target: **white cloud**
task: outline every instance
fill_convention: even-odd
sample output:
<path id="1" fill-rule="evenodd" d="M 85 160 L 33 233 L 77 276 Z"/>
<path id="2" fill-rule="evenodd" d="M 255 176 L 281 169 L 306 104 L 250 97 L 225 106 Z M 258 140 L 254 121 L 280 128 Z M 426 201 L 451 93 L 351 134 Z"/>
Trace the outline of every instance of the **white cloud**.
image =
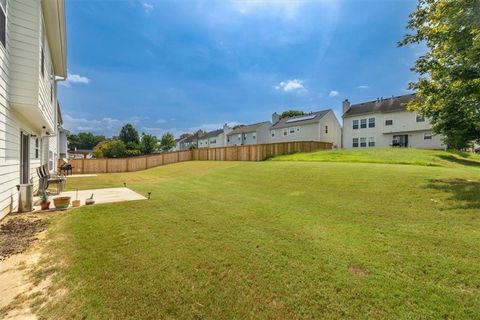
<path id="1" fill-rule="evenodd" d="M 277 90 L 283 90 L 284 92 L 295 91 L 305 91 L 306 89 L 304 86 L 304 81 L 298 79 L 294 79 L 292 80 L 288 80 L 280 82 L 279 85 L 275 86 L 276 91 Z"/>
<path id="2" fill-rule="evenodd" d="M 159 119 L 155 122 L 161 124 L 167 123 L 166 122 L 166 120 L 164 119 Z"/>
<path id="3" fill-rule="evenodd" d="M 144 2 L 141 3 L 143 8 L 145 12 L 146 13 L 150 13 L 154 8 L 154 6 L 152 4 Z"/>
<path id="4" fill-rule="evenodd" d="M 360 85 L 356 87 L 358 88 L 356 89 L 368 89 L 371 87 L 367 85 Z"/>
<path id="5" fill-rule="evenodd" d="M 141 118 L 137 117 L 131 117 L 127 119 L 118 119 L 114 118 L 106 117 L 100 119 L 96 119 L 76 118 L 68 114 L 63 114 L 64 124 L 65 128 L 73 132 L 85 131 L 89 131 L 93 133 L 106 135 L 107 136 L 117 135 L 123 125 L 127 123 L 136 124 L 140 122 Z"/>
<path id="6" fill-rule="evenodd" d="M 68 71 L 67 78 L 65 81 L 60 82 L 60 84 L 66 87 L 71 87 L 72 84 L 88 84 L 92 81 L 87 77 L 78 75 L 79 74 L 73 74 L 69 72 Z"/>
<path id="7" fill-rule="evenodd" d="M 332 90 L 331 92 L 330 90 L 329 97 L 334 97 L 339 95 L 339 92 L 334 90 Z"/>

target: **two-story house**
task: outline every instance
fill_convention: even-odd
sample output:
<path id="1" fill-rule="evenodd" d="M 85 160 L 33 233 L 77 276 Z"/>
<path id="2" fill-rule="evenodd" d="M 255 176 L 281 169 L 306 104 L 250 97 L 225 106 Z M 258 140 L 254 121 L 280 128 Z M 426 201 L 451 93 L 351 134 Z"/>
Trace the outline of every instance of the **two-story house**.
<path id="1" fill-rule="evenodd" d="M 444 149 L 445 147 L 440 136 L 433 134 L 429 120 L 418 114 L 417 112 L 408 110 L 406 106 L 409 101 L 414 98 L 415 94 L 409 94 L 385 99 L 381 98 L 373 101 L 361 103 L 353 105 L 346 99 L 343 103 L 343 148 L 347 149 L 396 146 L 401 147 L 410 147 L 426 149 Z"/>
<path id="2" fill-rule="evenodd" d="M 262 122 L 248 125 L 238 126 L 231 131 L 227 135 L 227 146 L 236 146 L 245 145 L 262 144 L 269 143 L 269 129 L 271 125 L 271 121 Z"/>
<path id="3" fill-rule="evenodd" d="M 1 66 L 0 83 L 0 218 L 8 213 L 16 210 L 18 206 L 18 194 L 17 185 L 31 183 L 38 185 L 36 168 L 43 164 L 49 164 L 52 172 L 55 168 L 56 158 L 58 121 L 57 96 L 57 81 L 65 79 L 67 74 L 66 57 L 66 37 L 64 0 L 0 0 L 0 62 Z"/>
<path id="4" fill-rule="evenodd" d="M 280 119 L 280 116 L 276 113 L 272 113 L 272 121 L 273 125 L 270 128 L 270 142 L 273 143 L 299 141 L 316 141 L 331 142 L 334 148 L 340 148 L 341 144 L 342 128 L 332 109 L 328 109 L 303 115 Z"/>
<path id="5" fill-rule="evenodd" d="M 198 143 L 198 148 L 206 148 L 225 147 L 227 144 L 227 134 L 231 132 L 233 130 L 226 124 L 225 124 L 222 129 L 215 130 L 208 132 L 200 137 Z"/>

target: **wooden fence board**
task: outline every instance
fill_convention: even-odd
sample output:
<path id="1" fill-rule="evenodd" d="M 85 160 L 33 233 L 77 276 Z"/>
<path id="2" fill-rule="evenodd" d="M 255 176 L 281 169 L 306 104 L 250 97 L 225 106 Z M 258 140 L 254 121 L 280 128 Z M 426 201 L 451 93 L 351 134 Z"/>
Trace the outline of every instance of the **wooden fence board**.
<path id="1" fill-rule="evenodd" d="M 162 165 L 186 161 L 198 160 L 203 161 L 209 160 L 218 161 L 262 161 L 272 156 L 300 152 L 310 152 L 320 150 L 328 150 L 332 148 L 332 144 L 327 142 L 307 141 L 301 142 L 291 142 L 268 144 L 207 148 L 181 151 L 126 158 L 92 159 L 69 159 L 75 174 L 109 173 L 118 172 L 138 171 Z"/>

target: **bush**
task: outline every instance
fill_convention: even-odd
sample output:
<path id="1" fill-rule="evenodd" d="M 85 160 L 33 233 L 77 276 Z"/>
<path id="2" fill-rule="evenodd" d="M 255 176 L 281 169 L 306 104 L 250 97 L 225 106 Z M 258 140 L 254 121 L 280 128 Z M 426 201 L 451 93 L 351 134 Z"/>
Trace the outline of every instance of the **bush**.
<path id="1" fill-rule="evenodd" d="M 109 158 L 121 157 L 125 155 L 127 150 L 125 145 L 123 141 L 119 140 L 110 140 L 103 144 L 101 148 L 103 152 L 103 156 Z"/>
<path id="2" fill-rule="evenodd" d="M 126 149 L 124 153 L 125 156 L 130 157 L 138 156 L 142 154 L 140 150 L 136 149 Z"/>

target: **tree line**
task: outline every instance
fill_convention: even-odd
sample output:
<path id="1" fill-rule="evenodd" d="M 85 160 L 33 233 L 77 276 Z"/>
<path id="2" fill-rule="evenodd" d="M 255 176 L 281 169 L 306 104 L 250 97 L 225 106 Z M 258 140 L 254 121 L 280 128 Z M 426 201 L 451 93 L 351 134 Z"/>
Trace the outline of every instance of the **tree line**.
<path id="1" fill-rule="evenodd" d="M 102 135 L 95 135 L 89 132 L 82 132 L 75 134 L 69 134 L 67 137 L 69 150 L 93 150 L 93 155 L 97 158 L 111 158 L 135 156 L 150 154 L 161 151 L 166 151 L 170 150 L 176 146 L 176 142 L 174 136 L 170 132 L 164 133 L 160 140 L 155 136 L 143 133 L 140 135 L 133 125 L 129 124 L 125 124 L 121 129 L 118 135 L 111 138 L 107 138 Z"/>

